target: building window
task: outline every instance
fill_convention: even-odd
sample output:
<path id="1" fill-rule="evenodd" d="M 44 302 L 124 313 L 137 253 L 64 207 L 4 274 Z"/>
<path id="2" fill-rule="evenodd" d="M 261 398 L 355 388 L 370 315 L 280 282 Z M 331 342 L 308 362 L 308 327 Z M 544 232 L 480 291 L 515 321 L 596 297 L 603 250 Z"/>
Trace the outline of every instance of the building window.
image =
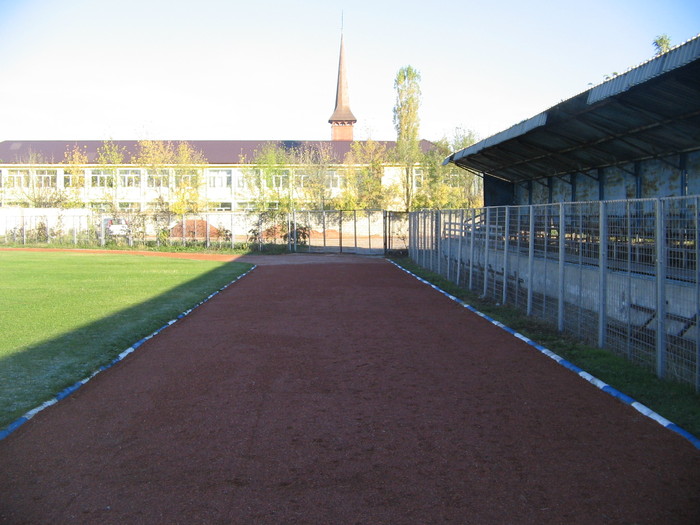
<path id="1" fill-rule="evenodd" d="M 182 187 L 188 187 L 193 188 L 197 186 L 197 174 L 196 170 L 178 169 L 175 173 L 175 186 L 179 188 Z"/>
<path id="2" fill-rule="evenodd" d="M 308 185 L 308 181 L 309 175 L 304 173 L 297 173 L 295 179 L 296 186 L 299 188 L 303 188 L 307 186 Z"/>
<path id="3" fill-rule="evenodd" d="M 89 205 L 93 210 L 102 212 L 106 212 L 111 209 L 111 205 L 107 202 L 93 201 L 89 203 Z"/>
<path id="4" fill-rule="evenodd" d="M 212 212 L 213 211 L 231 211 L 232 209 L 232 203 L 230 202 L 221 202 L 216 204 L 212 204 L 210 208 Z"/>
<path id="5" fill-rule="evenodd" d="M 424 175 L 423 170 L 419 168 L 415 168 L 413 173 L 414 185 L 415 188 L 422 188 L 424 184 Z"/>
<path id="6" fill-rule="evenodd" d="M 282 170 L 279 172 L 272 175 L 271 182 L 271 186 L 275 189 L 285 189 L 289 187 L 289 170 Z"/>
<path id="7" fill-rule="evenodd" d="M 150 188 L 159 188 L 168 187 L 168 169 L 159 169 L 157 170 L 147 170 L 147 186 Z"/>
<path id="8" fill-rule="evenodd" d="M 23 188 L 29 187 L 29 170 L 8 170 L 8 174 L 4 177 L 3 182 L 3 186 L 8 188 L 12 187 Z"/>
<path id="9" fill-rule="evenodd" d="M 114 187 L 114 177 L 113 173 L 109 170 L 93 169 L 91 173 L 91 187 Z"/>
<path id="10" fill-rule="evenodd" d="M 119 173 L 119 185 L 122 187 L 140 187 L 141 183 L 141 179 L 140 170 L 136 169 L 120 169 L 118 173 Z"/>
<path id="11" fill-rule="evenodd" d="M 119 202 L 119 208 L 121 211 L 130 212 L 135 212 L 139 210 L 139 204 L 135 202 Z"/>
<path id="12" fill-rule="evenodd" d="M 329 171 L 327 174 L 327 187 L 330 189 L 340 189 L 342 185 L 342 176 L 339 175 L 337 171 Z"/>
<path id="13" fill-rule="evenodd" d="M 72 187 L 76 188 L 84 186 L 85 176 L 84 170 L 74 169 L 69 170 L 71 171 L 66 170 L 63 177 L 64 183 L 64 187 L 68 188 Z"/>
<path id="14" fill-rule="evenodd" d="M 57 181 L 57 170 L 39 169 L 35 171 L 35 186 L 42 188 L 55 188 Z"/>
<path id="15" fill-rule="evenodd" d="M 211 188 L 230 188 L 232 184 L 232 170 L 208 170 L 208 186 Z"/>

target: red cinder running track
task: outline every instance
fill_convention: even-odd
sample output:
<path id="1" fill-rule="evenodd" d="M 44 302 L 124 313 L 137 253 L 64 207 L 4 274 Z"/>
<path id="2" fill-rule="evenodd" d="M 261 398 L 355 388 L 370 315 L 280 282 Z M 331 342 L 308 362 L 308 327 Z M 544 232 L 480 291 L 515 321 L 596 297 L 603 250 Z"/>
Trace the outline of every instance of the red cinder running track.
<path id="1" fill-rule="evenodd" d="M 447 523 L 504 524 L 700 524 L 700 454 L 688 441 L 636 412 L 523 343 L 381 259 L 312 256 L 290 259 L 298 264 L 264 264 L 58 404 L 44 411 L 0 443 L 0 523 L 192 523 L 414 524 Z"/>

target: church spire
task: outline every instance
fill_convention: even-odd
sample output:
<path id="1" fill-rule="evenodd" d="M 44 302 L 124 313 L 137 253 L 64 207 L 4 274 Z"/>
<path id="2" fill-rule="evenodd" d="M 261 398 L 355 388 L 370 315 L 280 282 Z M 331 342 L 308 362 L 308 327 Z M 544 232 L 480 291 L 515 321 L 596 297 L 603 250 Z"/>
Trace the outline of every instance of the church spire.
<path id="1" fill-rule="evenodd" d="M 343 37 L 341 32 L 340 56 L 339 61 L 335 109 L 329 120 L 332 130 L 332 140 L 345 141 L 353 141 L 353 127 L 357 120 L 350 109 L 345 63 L 344 52 Z"/>

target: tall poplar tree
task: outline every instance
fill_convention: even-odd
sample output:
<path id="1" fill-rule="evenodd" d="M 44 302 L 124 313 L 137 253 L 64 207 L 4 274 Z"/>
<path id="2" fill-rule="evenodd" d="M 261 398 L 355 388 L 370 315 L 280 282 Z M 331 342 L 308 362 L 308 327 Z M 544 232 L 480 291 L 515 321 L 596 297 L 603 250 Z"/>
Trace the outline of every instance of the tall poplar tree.
<path id="1" fill-rule="evenodd" d="M 421 79 L 419 72 L 409 65 L 400 69 L 397 74 L 394 85 L 396 92 L 396 102 L 393 112 L 393 118 L 397 136 L 397 142 L 396 151 L 397 161 L 403 169 L 402 178 L 402 194 L 405 211 L 410 211 L 413 206 L 415 182 L 414 177 L 414 167 L 420 161 L 419 126 L 419 110 L 421 93 L 419 83 Z"/>

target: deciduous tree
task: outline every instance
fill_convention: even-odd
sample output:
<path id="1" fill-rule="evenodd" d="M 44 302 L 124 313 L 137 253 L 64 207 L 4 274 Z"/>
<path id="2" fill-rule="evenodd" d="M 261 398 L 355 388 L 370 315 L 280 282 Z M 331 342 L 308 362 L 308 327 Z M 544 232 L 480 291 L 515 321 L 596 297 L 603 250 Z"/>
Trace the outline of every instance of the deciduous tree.
<path id="1" fill-rule="evenodd" d="M 244 179 L 247 187 L 253 199 L 253 208 L 257 211 L 264 211 L 270 208 L 272 203 L 278 209 L 285 211 L 293 209 L 295 202 L 295 187 L 293 175 L 289 167 L 292 155 L 279 142 L 270 142 L 264 144 L 260 150 L 256 152 L 253 161 L 254 167 L 246 169 L 244 173 Z"/>
<path id="2" fill-rule="evenodd" d="M 343 209 L 380 209 L 385 207 L 387 202 L 387 192 L 382 183 L 384 168 L 389 159 L 386 144 L 369 139 L 365 141 L 356 141 L 352 143 L 351 149 L 346 158 L 345 164 L 350 166 L 346 174 L 345 185 L 341 197 Z"/>
<path id="3" fill-rule="evenodd" d="M 403 204 L 407 212 L 413 208 L 413 201 L 415 184 L 414 177 L 414 168 L 420 159 L 419 126 L 419 112 L 421 92 L 419 83 L 421 79 L 420 73 L 409 65 L 404 67 L 399 70 L 395 79 L 396 101 L 393 112 L 393 118 L 397 136 L 396 156 L 403 169 L 402 184 L 402 190 Z"/>
<path id="4" fill-rule="evenodd" d="M 451 138 L 446 137 L 433 143 L 434 147 L 423 156 L 422 167 L 424 171 L 424 183 L 416 197 L 416 206 L 437 209 L 449 209 L 468 208 L 481 206 L 483 201 L 481 179 L 475 174 L 451 164 L 443 166 L 443 160 L 452 152 L 466 148 L 476 141 L 476 136 L 473 131 L 457 128 Z"/>
<path id="5" fill-rule="evenodd" d="M 338 206 L 333 195 L 333 189 L 339 189 L 343 186 L 342 176 L 339 172 L 333 169 L 333 164 L 336 162 L 329 147 L 323 144 L 307 146 L 295 152 L 296 159 L 294 163 L 298 165 L 298 172 L 296 177 L 297 191 L 300 199 L 308 209 L 332 209 Z"/>

